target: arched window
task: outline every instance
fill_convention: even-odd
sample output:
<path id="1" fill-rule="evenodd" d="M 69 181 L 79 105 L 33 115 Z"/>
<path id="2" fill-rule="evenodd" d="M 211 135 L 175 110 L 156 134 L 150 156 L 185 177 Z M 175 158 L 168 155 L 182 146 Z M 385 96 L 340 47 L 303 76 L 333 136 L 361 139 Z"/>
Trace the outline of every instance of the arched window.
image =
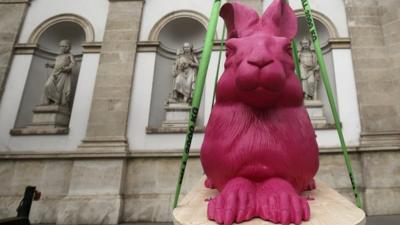
<path id="1" fill-rule="evenodd" d="M 330 81 L 334 94 L 336 94 L 335 74 L 334 67 L 333 63 L 334 63 L 331 44 L 330 44 L 332 40 L 338 37 L 338 34 L 336 29 L 332 22 L 325 16 L 319 12 L 313 11 L 313 15 L 321 45 Z M 305 99 L 305 104 L 308 110 L 310 117 L 313 121 L 316 127 L 323 127 L 329 123 L 333 123 L 333 118 L 327 97 L 321 78 L 319 78 L 318 85 L 316 92 L 317 100 L 309 100 Z M 298 49 L 299 53 L 302 51 L 301 42 L 305 39 L 311 40 L 309 29 L 307 23 L 306 18 L 303 11 L 295 11 L 298 18 L 298 33 L 295 39 Z M 311 44 L 311 50 L 315 50 L 314 49 Z M 304 89 L 304 83 L 303 86 Z"/>
<path id="2" fill-rule="evenodd" d="M 162 18 L 152 29 L 149 39 L 152 41 L 157 41 L 159 44 L 156 54 L 154 75 L 151 102 L 151 106 L 148 127 L 151 128 L 160 128 L 165 120 L 166 114 L 165 105 L 172 91 L 173 87 L 172 67 L 177 56 L 177 52 L 182 49 L 183 44 L 186 42 L 193 44 L 194 53 L 199 59 L 201 50 L 202 49 L 206 30 L 207 21 L 205 17 L 196 12 L 190 11 L 177 11 L 169 14 Z M 198 124 L 203 124 L 204 120 L 204 110 L 200 109 L 198 120 Z"/>
<path id="3" fill-rule="evenodd" d="M 70 108 L 72 110 L 74 95 L 79 76 L 80 66 L 83 54 L 83 49 L 82 44 L 94 41 L 94 32 L 92 27 L 87 20 L 79 16 L 71 14 L 63 14 L 48 19 L 38 26 L 31 35 L 28 44 L 33 47 L 32 58 L 31 63 L 17 117 L 15 124 L 15 128 L 21 128 L 26 127 L 32 123 L 33 109 L 37 106 L 41 104 L 44 93 L 44 86 L 53 69 L 44 67 L 46 63 L 54 63 L 55 57 L 60 53 L 59 46 L 61 40 L 69 40 L 71 47 L 71 52 L 74 56 L 76 63 L 72 70 L 71 79 L 71 95 Z"/>

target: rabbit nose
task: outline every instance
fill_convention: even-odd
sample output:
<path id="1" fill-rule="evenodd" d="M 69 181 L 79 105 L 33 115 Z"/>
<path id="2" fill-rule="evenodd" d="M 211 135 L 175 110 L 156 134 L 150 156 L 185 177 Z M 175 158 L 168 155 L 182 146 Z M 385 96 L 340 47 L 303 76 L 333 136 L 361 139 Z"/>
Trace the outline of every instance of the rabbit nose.
<path id="1" fill-rule="evenodd" d="M 251 59 L 247 60 L 248 63 L 257 67 L 261 69 L 262 68 L 272 63 L 273 61 L 272 59 L 264 58 L 265 57 L 261 57 L 256 59 Z"/>

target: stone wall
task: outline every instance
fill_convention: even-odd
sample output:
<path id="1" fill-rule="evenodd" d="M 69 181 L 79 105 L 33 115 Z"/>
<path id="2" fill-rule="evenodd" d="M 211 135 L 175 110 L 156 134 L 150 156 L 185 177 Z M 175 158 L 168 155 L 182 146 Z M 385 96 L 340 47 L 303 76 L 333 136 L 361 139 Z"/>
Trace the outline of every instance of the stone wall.
<path id="1" fill-rule="evenodd" d="M 400 154 L 400 102 L 398 96 L 400 96 L 400 75 L 399 57 L 400 53 L 400 2 L 395 0 L 378 1 L 374 0 L 346 0 L 346 6 L 349 30 L 352 44 L 352 50 L 362 127 L 361 142 L 360 150 L 372 151 L 361 153 L 362 172 L 365 190 L 364 195 L 364 202 L 367 213 L 371 215 L 400 214 L 400 203 L 394 199 L 399 199 L 400 185 L 398 178 L 400 174 L 399 158 Z"/>
<path id="2" fill-rule="evenodd" d="M 7 157 L 1 156 L 0 165 L 0 180 L 9 182 L 0 182 L 0 218 L 13 216 L 24 191 L 25 185 L 35 185 L 42 193 L 42 200 L 33 203 L 30 220 L 35 224 L 112 224 L 143 221 L 162 222 L 171 221 L 171 207 L 174 197 L 180 160 L 177 156 L 166 157 L 131 155 L 117 159 L 112 159 L 108 156 L 97 155 L 97 158 L 92 156 L 75 154 L 55 157 L 56 154 L 38 154 L 34 158 L 21 154 L 14 154 Z M 400 152 L 352 152 L 351 156 L 355 175 L 367 215 L 398 214 L 400 211 L 400 177 L 393 174 L 400 174 Z M 320 160 L 320 168 L 316 179 L 326 182 L 354 203 L 354 198 L 342 155 L 337 148 L 332 152 L 321 153 Z M 199 159 L 196 155 L 189 160 L 183 185 L 181 198 L 186 193 L 195 185 L 203 175 Z"/>
<path id="3" fill-rule="evenodd" d="M 94 94 L 87 136 L 78 150 L 67 153 L 0 153 L 0 182 L 0 196 L 0 218 L 15 216 L 15 212 L 26 185 L 36 185 L 43 194 L 41 201 L 32 203 L 31 220 L 34 224 L 115 224 L 125 222 L 149 221 L 160 222 L 171 221 L 171 205 L 173 201 L 179 167 L 179 153 L 139 154 L 134 151 L 127 152 L 126 126 L 129 112 L 129 102 L 133 81 L 137 41 L 144 1 L 132 0 L 110 0 L 110 7 Z M 353 166 L 367 215 L 400 214 L 400 209 L 400 137 L 400 105 L 398 99 L 399 93 L 400 51 L 400 9 L 398 0 L 379 1 L 375 0 L 345 0 L 352 45 L 352 49 L 363 134 L 362 144 L 351 152 Z M 24 1 L 0 0 L 0 85 L 4 86 L 6 74 L 20 25 L 27 5 Z M 348 198 L 354 200 L 343 157 L 338 149 L 321 149 L 319 179 L 326 182 Z M 189 160 L 182 193 L 187 193 L 203 174 L 197 154 Z M 245 3 L 261 11 L 262 0 L 241 0 Z"/>
<path id="4" fill-rule="evenodd" d="M 30 0 L 20 1 L 22 0 L 0 0 L 0 58 L 0 103 L 6 83 L 9 69 L 11 63 L 13 52 L 13 47 L 17 40 L 19 33 L 21 27 L 25 16 L 26 10 L 29 4 Z"/>
<path id="5" fill-rule="evenodd" d="M 399 11 L 398 2 L 394 1 L 390 5 L 390 1 L 379 1 L 387 3 L 383 6 L 379 6 L 377 1 L 351 0 L 347 0 L 347 8 L 348 24 L 352 46 L 353 60 L 354 64 L 361 118 L 362 129 L 365 134 L 372 133 L 395 131 L 399 132 L 400 128 L 400 105 L 397 97 L 400 93 L 400 89 L 396 88 L 399 84 L 400 80 L 400 76 L 397 75 L 399 71 L 398 61 L 398 57 L 400 47 L 399 42 L 400 29 L 399 22 Z"/>

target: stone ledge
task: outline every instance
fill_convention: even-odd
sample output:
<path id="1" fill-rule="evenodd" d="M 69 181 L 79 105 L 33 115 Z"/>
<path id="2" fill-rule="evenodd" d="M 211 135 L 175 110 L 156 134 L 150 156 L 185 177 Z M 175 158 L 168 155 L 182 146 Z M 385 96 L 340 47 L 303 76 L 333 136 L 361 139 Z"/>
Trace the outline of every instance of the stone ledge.
<path id="1" fill-rule="evenodd" d="M 113 136 L 107 137 L 97 136 L 99 137 L 86 137 L 78 147 L 78 151 L 85 152 L 91 154 L 91 152 L 110 153 L 123 153 L 127 152 L 128 146 L 128 141 L 126 137 L 122 137 L 118 136 L 114 137 Z"/>
<path id="2" fill-rule="evenodd" d="M 127 1 L 140 1 L 145 2 L 145 0 L 109 0 L 110 2 L 114 2 Z"/>
<path id="3" fill-rule="evenodd" d="M 134 150 L 130 150 L 130 152 L 119 152 L 92 151 L 56 152 L 36 152 L 28 151 L 12 152 L 8 151 L 0 152 L 0 160 L 35 159 L 33 160 L 46 159 L 113 159 L 125 159 L 148 158 L 180 158 L 182 155 L 182 149 L 174 149 L 166 151 Z M 341 147 L 325 147 L 320 149 L 320 155 L 335 154 L 342 154 Z M 348 152 L 354 154 L 366 152 L 370 152 L 373 150 L 367 150 L 369 151 L 362 150 L 357 146 L 348 146 Z M 196 158 L 200 156 L 200 149 L 191 149 L 189 157 Z M 400 151 L 400 149 L 387 149 L 376 149 L 373 151 L 387 152 Z"/>
<path id="4" fill-rule="evenodd" d="M 83 50 L 84 55 L 86 53 L 99 53 L 101 52 L 102 42 L 87 42 L 82 44 Z"/>
<path id="5" fill-rule="evenodd" d="M 146 134 L 178 134 L 182 133 L 183 134 L 187 132 L 187 128 L 181 128 L 153 127 L 146 127 Z M 336 128 L 335 124 L 333 123 L 312 123 L 314 129 L 319 130 L 335 130 Z M 204 133 L 205 131 L 205 127 L 196 127 L 194 133 Z"/>
<path id="6" fill-rule="evenodd" d="M 34 127 L 36 128 L 30 127 L 26 127 L 28 128 L 15 128 L 11 130 L 10 131 L 10 135 L 15 136 L 19 136 L 38 135 L 68 135 L 69 133 L 69 128 L 64 127 L 44 128 Z"/>
<path id="7" fill-rule="evenodd" d="M 385 132 L 365 132 L 361 133 L 361 140 L 360 149 L 363 150 L 368 151 L 372 151 L 382 149 L 400 150 L 400 132 L 398 131 L 389 131 Z"/>
<path id="8" fill-rule="evenodd" d="M 171 134 L 181 133 L 185 133 L 187 132 L 187 128 L 185 127 L 180 128 L 180 127 L 175 128 L 173 127 L 161 127 L 157 128 L 153 127 L 146 127 L 146 134 L 166 134 L 173 133 Z M 196 127 L 194 133 L 204 133 L 205 129 L 205 127 Z"/>
<path id="9" fill-rule="evenodd" d="M 312 123 L 314 129 L 317 130 L 329 130 L 331 129 L 336 130 L 336 125 L 333 123 L 326 123 L 322 124 L 316 123 Z"/>
<path id="10" fill-rule="evenodd" d="M 19 55 L 30 55 L 35 54 L 47 57 L 48 58 L 53 58 L 57 55 L 55 53 L 47 51 L 47 50 L 40 48 L 39 44 L 25 43 L 18 43 L 14 45 L 14 54 Z M 82 44 L 84 54 L 89 53 L 100 53 L 102 45 L 102 42 L 86 42 Z M 78 54 L 79 57 L 82 54 Z"/>
<path id="11" fill-rule="evenodd" d="M 30 4 L 31 0 L 0 0 L 0 4 Z"/>

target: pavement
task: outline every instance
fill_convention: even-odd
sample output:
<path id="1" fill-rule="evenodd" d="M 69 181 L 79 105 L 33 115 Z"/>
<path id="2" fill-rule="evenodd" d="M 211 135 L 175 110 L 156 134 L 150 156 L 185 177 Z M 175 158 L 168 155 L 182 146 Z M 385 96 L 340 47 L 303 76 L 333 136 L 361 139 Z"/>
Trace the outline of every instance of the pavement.
<path id="1" fill-rule="evenodd" d="M 366 225 L 400 225 L 400 215 L 393 215 L 391 216 L 371 216 L 367 217 L 367 221 Z"/>

